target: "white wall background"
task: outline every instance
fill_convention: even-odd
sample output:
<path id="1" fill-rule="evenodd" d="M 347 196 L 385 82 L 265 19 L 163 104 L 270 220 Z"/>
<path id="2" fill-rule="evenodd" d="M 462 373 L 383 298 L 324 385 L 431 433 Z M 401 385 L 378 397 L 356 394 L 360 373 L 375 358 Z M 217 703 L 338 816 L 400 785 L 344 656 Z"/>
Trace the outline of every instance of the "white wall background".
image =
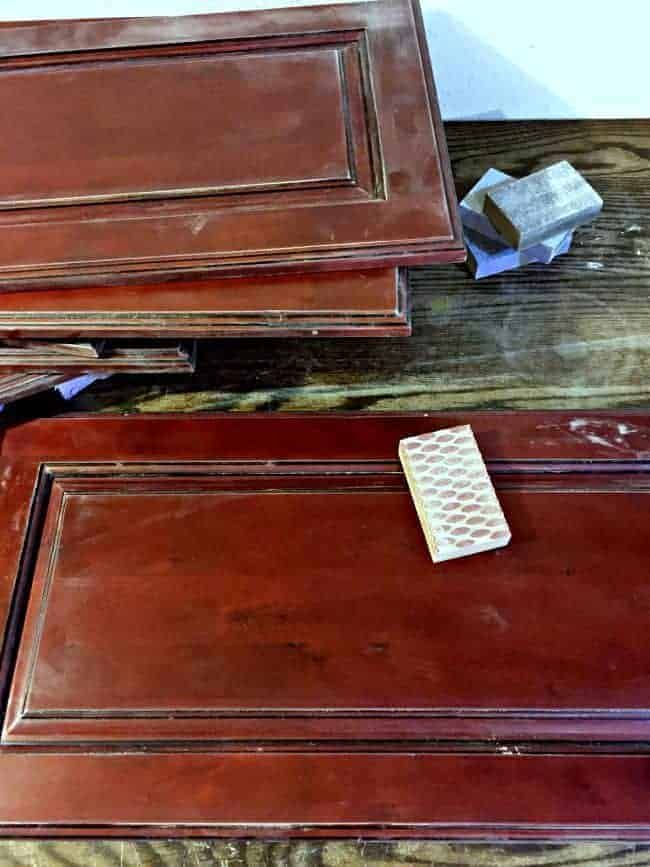
<path id="1" fill-rule="evenodd" d="M 650 0 L 514 0 L 421 0 L 444 118 L 650 117 Z M 294 0 L 0 0 L 0 20 L 187 14 L 298 5 Z M 322 0 L 302 0 L 313 4 Z"/>

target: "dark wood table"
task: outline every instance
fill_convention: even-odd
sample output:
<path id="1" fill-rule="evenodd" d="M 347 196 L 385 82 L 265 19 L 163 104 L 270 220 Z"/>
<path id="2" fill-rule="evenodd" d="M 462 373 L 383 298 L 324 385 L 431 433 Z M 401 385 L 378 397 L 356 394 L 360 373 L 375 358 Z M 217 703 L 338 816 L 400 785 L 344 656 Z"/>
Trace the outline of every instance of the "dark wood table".
<path id="1" fill-rule="evenodd" d="M 118 376 L 96 384 L 67 405 L 54 396 L 29 398 L 7 411 L 8 418 L 24 418 L 66 411 L 148 412 L 223 410 L 456 410 L 482 408 L 575 409 L 650 406 L 650 121 L 580 121 L 572 122 L 451 123 L 446 129 L 459 194 L 463 194 L 490 165 L 515 175 L 523 174 L 565 158 L 586 174 L 605 200 L 605 209 L 595 224 L 577 231 L 572 251 L 549 267 L 535 267 L 474 283 L 461 266 L 413 269 L 410 276 L 413 302 L 413 336 L 408 339 L 251 339 L 211 341 L 200 345 L 197 374 L 163 377 Z M 292 844 L 257 841 L 22 841 L 0 840 L 0 865 L 194 865 L 218 863 L 229 865 L 301 864 L 346 867 L 362 863 L 539 864 L 649 863 L 650 846 L 627 843 L 461 845 L 443 842 L 303 841 Z"/>

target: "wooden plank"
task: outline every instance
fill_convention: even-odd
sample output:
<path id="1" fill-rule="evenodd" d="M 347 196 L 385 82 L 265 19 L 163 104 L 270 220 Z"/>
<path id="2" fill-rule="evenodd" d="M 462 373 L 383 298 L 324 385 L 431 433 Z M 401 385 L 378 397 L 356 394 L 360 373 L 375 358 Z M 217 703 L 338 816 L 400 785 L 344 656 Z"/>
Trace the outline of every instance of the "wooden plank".
<path id="1" fill-rule="evenodd" d="M 168 836 L 172 827 L 175 836 L 218 836 L 359 837 L 490 839 L 589 838 L 650 840 L 650 811 L 646 797 L 650 756 L 537 756 L 334 753 L 267 752 L 67 753 L 0 753 L 0 827 L 4 833 L 61 836 Z M 51 797 L 42 798 L 44 780 Z"/>
<path id="2" fill-rule="evenodd" d="M 5 404 L 49 390 L 70 378 L 69 375 L 44 372 L 30 372 L 10 375 L 0 376 L 0 404 Z"/>
<path id="3" fill-rule="evenodd" d="M 410 318 L 405 269 L 377 269 L 372 270 L 222 279 L 201 279 L 157 283 L 145 286 L 116 285 L 102 288 L 55 289 L 0 293 L 0 336 L 17 340 L 40 338 L 136 337 L 155 338 L 269 336 L 409 336 Z"/>
<path id="4" fill-rule="evenodd" d="M 464 255 L 444 139 L 428 59 L 418 0 L 378 0 L 363 3 L 162 19 L 153 18 L 5 25 L 0 32 L 0 113 L 16 119 L 3 131 L 0 191 L 0 286 L 30 289 L 53 280 L 97 286 L 128 273 L 144 281 L 164 274 L 282 272 L 463 260 Z"/>
<path id="5" fill-rule="evenodd" d="M 194 369 L 194 351 L 192 345 L 170 343 L 164 344 L 125 344 L 106 342 L 103 346 L 101 355 L 87 353 L 83 344 L 78 354 L 71 348 L 62 351 L 59 345 L 43 343 L 24 347 L 20 345 L 0 347 L 0 371 L 6 375 L 20 373 L 38 373 L 78 375 L 84 373 L 191 373 Z"/>
<path id="6" fill-rule="evenodd" d="M 66 343 L 40 340 L 23 340 L 5 339 L 0 344 L 0 365 L 5 358 L 13 359 L 18 353 L 23 357 L 28 358 L 32 356 L 36 357 L 43 353 L 68 357 L 99 359 L 103 355 L 104 341 L 70 342 Z"/>

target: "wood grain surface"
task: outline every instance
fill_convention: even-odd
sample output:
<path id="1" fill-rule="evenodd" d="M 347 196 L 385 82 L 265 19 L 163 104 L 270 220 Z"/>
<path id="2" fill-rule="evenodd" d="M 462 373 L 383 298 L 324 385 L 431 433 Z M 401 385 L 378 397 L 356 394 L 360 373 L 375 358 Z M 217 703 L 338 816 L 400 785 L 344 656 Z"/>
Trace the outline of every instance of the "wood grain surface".
<path id="1" fill-rule="evenodd" d="M 578 230 L 572 252 L 548 267 L 534 266 L 475 284 L 460 266 L 413 270 L 414 337 L 402 340 L 219 340 L 201 345 L 197 375 L 160 378 L 121 376 L 96 385 L 67 405 L 76 410 L 186 411 L 212 409 L 365 409 L 570 408 L 647 407 L 650 401 L 650 121 L 448 123 L 446 132 L 460 195 L 491 165 L 518 176 L 566 157 L 584 173 L 604 198 L 605 210 L 594 225 Z M 0 865 L 170 865 L 318 865 L 348 867 L 359 864 L 516 865 L 650 865 L 650 846 L 624 843 L 461 845 L 450 843 L 405 842 L 137 841 L 72 841 L 0 840 Z M 35 398 L 23 402 L 23 416 L 59 412 L 63 403 Z"/>
<path id="2" fill-rule="evenodd" d="M 515 844 L 489 845 L 418 841 L 288 841 L 234 840 L 68 841 L 23 840 L 19 841 L 0 841 L 0 866 L 5 867 L 126 867 L 201 867 L 211 865 L 222 867 L 361 867 L 397 867 L 404 864 L 443 867 L 577 867 L 594 867 L 601 865 L 616 867 L 644 867 L 650 863 L 650 845 L 629 843 Z"/>

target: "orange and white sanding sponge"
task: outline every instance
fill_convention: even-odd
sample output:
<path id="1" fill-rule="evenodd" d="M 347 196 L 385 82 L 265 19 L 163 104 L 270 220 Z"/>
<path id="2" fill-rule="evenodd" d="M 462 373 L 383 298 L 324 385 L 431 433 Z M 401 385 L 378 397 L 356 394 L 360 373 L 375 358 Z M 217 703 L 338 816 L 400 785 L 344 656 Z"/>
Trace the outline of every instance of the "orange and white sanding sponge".
<path id="1" fill-rule="evenodd" d="M 496 494 L 472 430 L 469 424 L 404 439 L 399 444 L 399 455 L 433 561 L 440 562 L 505 546 L 511 540 L 511 533 Z"/>

